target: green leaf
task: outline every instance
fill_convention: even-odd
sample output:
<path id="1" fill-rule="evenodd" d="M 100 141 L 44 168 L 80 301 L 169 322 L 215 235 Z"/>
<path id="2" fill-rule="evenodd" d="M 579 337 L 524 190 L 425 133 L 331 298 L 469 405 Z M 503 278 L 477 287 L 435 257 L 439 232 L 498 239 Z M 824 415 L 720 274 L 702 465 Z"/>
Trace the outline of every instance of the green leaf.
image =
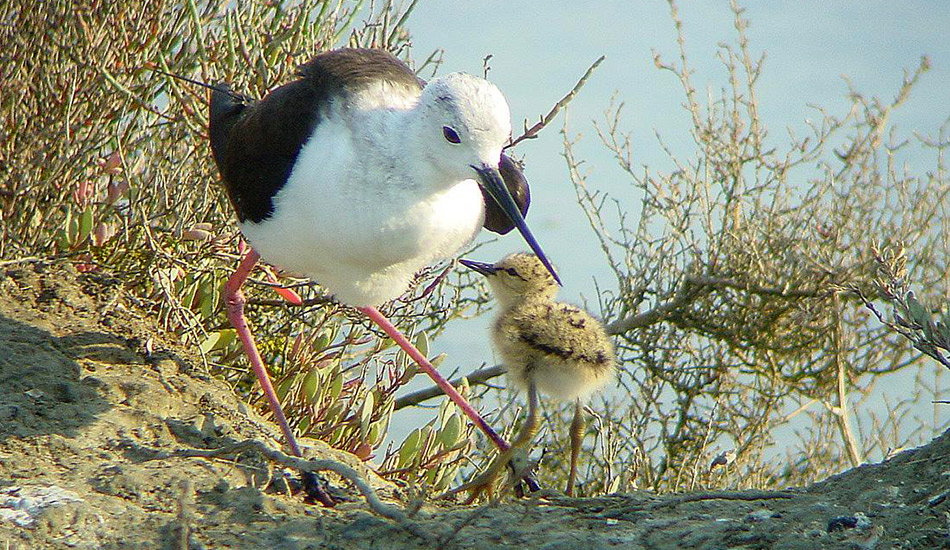
<path id="1" fill-rule="evenodd" d="M 217 343 L 221 338 L 221 332 L 219 331 L 208 334 L 210 335 L 200 344 L 199 348 L 202 354 L 207 354 L 213 349 L 214 349 Z"/>
<path id="2" fill-rule="evenodd" d="M 314 403 L 319 383 L 320 378 L 318 370 L 314 368 L 307 371 L 303 381 L 303 389 L 307 399 L 310 403 Z"/>
<path id="3" fill-rule="evenodd" d="M 70 245 L 70 241 L 68 233 L 66 229 L 61 229 L 56 232 L 55 237 L 56 244 L 58 248 L 63 249 L 67 249 Z"/>
<path id="4" fill-rule="evenodd" d="M 66 222 L 68 242 L 69 246 L 76 244 L 78 240 L 79 228 L 80 224 L 79 219 L 72 216 L 71 212 L 67 212 Z"/>
<path id="5" fill-rule="evenodd" d="M 422 428 L 422 433 L 421 435 L 419 453 L 428 453 L 431 448 L 434 434 L 431 424 L 428 424 Z"/>
<path id="6" fill-rule="evenodd" d="M 321 352 L 327 348 L 331 341 L 331 336 L 325 332 L 321 332 L 321 333 L 314 342 L 314 343 L 311 349 L 318 353 Z"/>
<path id="7" fill-rule="evenodd" d="M 405 368 L 402 377 L 402 383 L 406 383 L 418 374 L 419 368 L 417 364 L 413 363 L 409 363 Z"/>
<path id="8" fill-rule="evenodd" d="M 78 243 L 83 241 L 91 234 L 93 227 L 93 213 L 91 207 L 87 207 L 82 213 L 80 219 L 79 228 Z"/>
<path id="9" fill-rule="evenodd" d="M 908 292 L 905 299 L 908 307 L 908 312 L 912 319 L 915 322 L 925 328 L 929 324 L 931 316 L 930 311 L 926 308 L 917 300 L 912 292 Z"/>
<path id="10" fill-rule="evenodd" d="M 438 475 L 435 482 L 432 490 L 436 493 L 440 493 L 446 490 L 451 480 L 451 476 L 446 475 L 448 469 L 442 466 L 436 469 Z"/>
<path id="11" fill-rule="evenodd" d="M 394 411 L 395 403 L 391 396 L 387 401 L 385 405 L 384 410 L 381 416 L 381 428 L 384 433 L 388 431 L 388 428 Z"/>
<path id="12" fill-rule="evenodd" d="M 215 349 L 220 350 L 227 349 L 231 344 L 237 340 L 237 330 L 230 328 L 226 329 L 219 330 L 220 336 Z"/>
<path id="13" fill-rule="evenodd" d="M 202 280 L 199 287 L 200 297 L 199 306 L 198 310 L 203 320 L 209 320 L 215 313 L 215 302 L 216 295 L 214 285 L 209 283 L 207 280 Z"/>
<path id="14" fill-rule="evenodd" d="M 403 442 L 398 452 L 399 456 L 399 461 L 400 467 L 404 467 L 408 465 L 412 459 L 417 453 L 419 449 L 421 440 L 421 430 L 417 427 L 409 434 Z"/>
<path id="15" fill-rule="evenodd" d="M 283 401 L 285 397 L 291 388 L 295 380 L 295 377 L 289 377 L 279 384 L 275 389 L 277 396 L 280 401 Z"/>
<path id="16" fill-rule="evenodd" d="M 613 494 L 617 492 L 619 488 L 621 480 L 621 476 L 617 476 L 610 483 L 606 492 L 608 495 Z"/>
<path id="17" fill-rule="evenodd" d="M 201 352 L 205 354 L 211 351 L 226 349 L 237 337 L 237 333 L 235 329 L 224 329 L 212 333 L 204 340 L 200 346 Z"/>
<path id="18" fill-rule="evenodd" d="M 368 434 L 366 438 L 366 442 L 371 445 L 375 446 L 379 441 L 382 431 L 381 421 L 371 424 Z"/>
<path id="19" fill-rule="evenodd" d="M 368 432 L 371 419 L 374 411 L 375 399 L 372 393 L 367 393 L 362 406 L 360 414 L 360 433 L 364 438 Z"/>
<path id="20" fill-rule="evenodd" d="M 439 436 L 440 442 L 444 448 L 448 449 L 456 445 L 458 442 L 462 426 L 461 420 L 458 414 L 453 414 L 448 417 L 442 430 Z"/>
<path id="21" fill-rule="evenodd" d="M 417 336 L 414 343 L 415 347 L 418 349 L 422 356 L 428 357 L 429 353 L 429 340 L 427 334 L 424 332 L 420 332 Z"/>
<path id="22" fill-rule="evenodd" d="M 337 370 L 334 374 L 330 381 L 329 388 L 328 396 L 331 401 L 336 401 L 341 393 L 343 385 L 343 378 L 342 373 Z"/>
<path id="23" fill-rule="evenodd" d="M 189 309 L 193 307 L 195 299 L 199 286 L 196 282 L 187 286 L 184 291 L 180 298 L 182 304 Z"/>

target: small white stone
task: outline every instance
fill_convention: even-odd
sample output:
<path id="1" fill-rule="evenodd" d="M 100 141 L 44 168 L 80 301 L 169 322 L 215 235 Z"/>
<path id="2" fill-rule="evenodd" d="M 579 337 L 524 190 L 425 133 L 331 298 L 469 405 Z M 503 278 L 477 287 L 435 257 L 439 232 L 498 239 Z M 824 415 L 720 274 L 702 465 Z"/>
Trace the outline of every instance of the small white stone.
<path id="1" fill-rule="evenodd" d="M 10 521 L 21 527 L 32 527 L 36 520 L 46 508 L 84 501 L 77 493 L 56 486 L 40 487 L 8 487 L 0 492 L 0 521 Z"/>

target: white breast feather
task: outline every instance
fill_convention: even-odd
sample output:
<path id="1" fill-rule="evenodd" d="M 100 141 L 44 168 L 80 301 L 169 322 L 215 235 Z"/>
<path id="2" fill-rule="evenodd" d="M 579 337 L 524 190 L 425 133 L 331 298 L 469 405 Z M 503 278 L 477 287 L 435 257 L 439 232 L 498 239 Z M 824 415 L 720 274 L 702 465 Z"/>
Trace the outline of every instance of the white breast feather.
<path id="1" fill-rule="evenodd" d="M 324 118 L 300 152 L 294 169 L 285 186 L 274 196 L 274 215 L 260 224 L 246 223 L 241 225 L 242 232 L 254 248 L 262 252 L 265 260 L 288 270 L 305 275 L 323 285 L 340 300 L 351 305 L 379 305 L 400 295 L 414 274 L 427 265 L 455 255 L 475 237 L 484 220 L 483 198 L 474 180 L 465 180 L 438 191 L 411 178 L 377 151 L 380 146 L 367 139 L 353 139 L 352 122 L 338 115 Z M 381 127 L 369 135 L 388 136 L 395 135 L 387 126 L 400 114 L 397 107 L 387 115 L 370 117 Z M 382 94 L 391 92 L 384 84 L 361 95 L 360 106 L 378 105 Z M 405 95 L 397 104 L 403 108 L 411 108 L 416 99 Z M 351 216 L 341 217 L 340 212 L 349 212 Z"/>

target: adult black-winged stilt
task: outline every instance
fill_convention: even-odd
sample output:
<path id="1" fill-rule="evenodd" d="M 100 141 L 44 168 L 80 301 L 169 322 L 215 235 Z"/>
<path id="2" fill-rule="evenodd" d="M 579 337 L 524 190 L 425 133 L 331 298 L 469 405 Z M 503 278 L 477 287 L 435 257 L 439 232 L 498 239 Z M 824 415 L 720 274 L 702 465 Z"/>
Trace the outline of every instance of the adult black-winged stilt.
<path id="1" fill-rule="evenodd" d="M 299 78 L 272 91 L 261 101 L 251 101 L 219 84 L 211 95 L 209 132 L 213 154 L 238 217 L 241 231 L 252 247 L 225 287 L 229 319 L 236 329 L 269 404 L 293 453 L 300 456 L 300 449 L 282 411 L 243 314 L 245 300 L 240 287 L 259 258 L 307 276 L 325 286 L 340 302 L 357 307 L 395 340 L 502 450 L 509 447 L 466 401 L 375 307 L 404 293 L 412 276 L 426 265 L 456 255 L 484 226 L 502 234 L 516 227 L 555 278 L 556 274 L 523 220 L 529 201 L 527 183 L 515 163 L 501 152 L 510 135 L 510 115 L 505 98 L 493 83 L 458 72 L 424 83 L 404 63 L 385 51 L 366 49 L 340 49 L 320 54 L 300 69 Z"/>
<path id="2" fill-rule="evenodd" d="M 583 413 L 582 400 L 591 393 L 603 387 L 613 378 L 615 371 L 614 347 L 602 323 L 583 310 L 572 305 L 554 301 L 559 286 L 538 257 L 532 254 L 516 253 L 507 256 L 494 265 L 462 259 L 461 264 L 485 276 L 501 308 L 492 329 L 492 341 L 514 385 L 528 392 L 528 415 L 510 450 L 501 452 L 485 472 L 461 489 L 473 489 L 473 497 L 483 490 L 490 490 L 495 479 L 516 454 L 526 454 L 539 428 L 539 391 L 561 401 L 575 401 L 575 412 L 571 427 L 571 461 L 566 493 L 572 496 L 576 478 L 577 462 L 586 425 Z"/>

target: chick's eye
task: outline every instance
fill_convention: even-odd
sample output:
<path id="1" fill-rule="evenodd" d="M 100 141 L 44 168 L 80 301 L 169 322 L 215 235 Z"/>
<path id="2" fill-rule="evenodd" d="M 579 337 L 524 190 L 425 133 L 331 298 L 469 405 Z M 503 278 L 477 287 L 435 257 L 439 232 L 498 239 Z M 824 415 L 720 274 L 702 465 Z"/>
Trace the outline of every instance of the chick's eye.
<path id="1" fill-rule="evenodd" d="M 457 132 L 452 128 L 448 126 L 443 126 L 443 135 L 446 140 L 451 143 L 456 144 L 460 143 L 460 138 Z"/>

